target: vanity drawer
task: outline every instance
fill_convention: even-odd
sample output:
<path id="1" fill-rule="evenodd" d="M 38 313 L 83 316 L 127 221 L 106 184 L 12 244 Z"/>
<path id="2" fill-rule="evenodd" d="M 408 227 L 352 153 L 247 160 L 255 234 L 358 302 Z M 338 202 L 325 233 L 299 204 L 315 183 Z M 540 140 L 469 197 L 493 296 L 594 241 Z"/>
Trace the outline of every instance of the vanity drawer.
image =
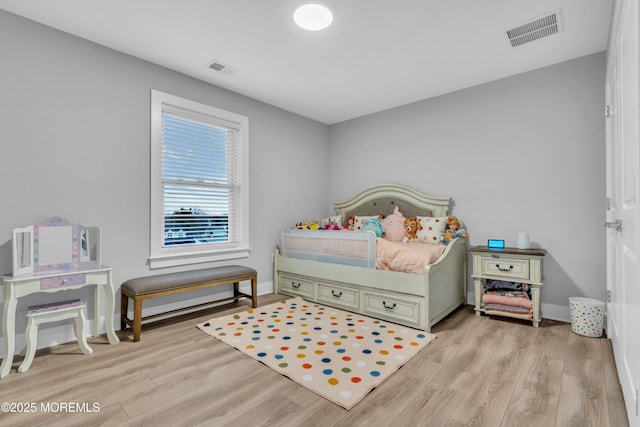
<path id="1" fill-rule="evenodd" d="M 306 296 L 314 299 L 314 283 L 310 280 L 293 276 L 281 275 L 280 280 L 280 291 L 286 294 L 292 294 L 302 296 Z"/>
<path id="2" fill-rule="evenodd" d="M 67 275 L 44 278 L 41 281 L 41 289 L 47 289 L 63 287 L 84 284 L 86 281 L 86 274 L 82 273 L 80 274 L 71 274 Z"/>
<path id="3" fill-rule="evenodd" d="M 318 283 L 318 291 L 317 302 L 324 302 L 331 305 L 337 305 L 358 310 L 359 308 L 359 290 L 328 283 Z"/>
<path id="4" fill-rule="evenodd" d="M 386 318 L 391 320 L 396 319 L 400 321 L 404 324 L 413 324 L 418 327 L 420 323 L 420 315 L 421 305 L 419 299 L 401 298 L 394 297 L 380 293 L 368 292 L 364 291 L 364 314 L 368 313 L 372 316 Z"/>
<path id="5" fill-rule="evenodd" d="M 529 259 L 524 259 L 503 257 L 496 255 L 490 256 L 482 256 L 481 263 L 481 273 L 483 274 L 508 278 L 517 278 L 526 280 L 530 279 L 530 267 Z"/>

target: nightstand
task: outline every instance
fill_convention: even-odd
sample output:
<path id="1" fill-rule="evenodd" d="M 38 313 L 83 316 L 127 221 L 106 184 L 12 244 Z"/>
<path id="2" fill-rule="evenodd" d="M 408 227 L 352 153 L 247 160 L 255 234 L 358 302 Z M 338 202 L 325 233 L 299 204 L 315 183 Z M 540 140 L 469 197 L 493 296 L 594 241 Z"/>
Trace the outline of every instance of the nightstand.
<path id="1" fill-rule="evenodd" d="M 541 292 L 543 284 L 542 269 L 542 261 L 546 253 L 545 249 L 528 249 L 506 248 L 499 250 L 490 249 L 486 246 L 472 246 L 469 250 L 472 255 L 473 270 L 472 277 L 474 281 L 475 303 L 475 310 L 478 317 L 483 313 L 527 320 L 532 321 L 534 327 L 538 327 L 541 317 Z M 521 313 L 492 309 L 488 309 L 482 301 L 488 284 L 493 284 L 495 280 L 516 284 L 523 283 L 529 285 L 532 309 L 530 313 Z"/>

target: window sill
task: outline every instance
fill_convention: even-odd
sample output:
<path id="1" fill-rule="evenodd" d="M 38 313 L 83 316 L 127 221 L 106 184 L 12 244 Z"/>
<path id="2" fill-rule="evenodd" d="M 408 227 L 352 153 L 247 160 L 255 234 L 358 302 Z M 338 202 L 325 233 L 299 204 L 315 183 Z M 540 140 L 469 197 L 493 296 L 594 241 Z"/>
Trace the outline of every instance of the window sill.
<path id="1" fill-rule="evenodd" d="M 250 248 L 237 248 L 220 251 L 177 253 L 162 255 L 156 255 L 149 257 L 149 265 L 151 269 L 162 268 L 208 262 L 223 261 L 241 258 L 247 258 L 250 254 Z"/>

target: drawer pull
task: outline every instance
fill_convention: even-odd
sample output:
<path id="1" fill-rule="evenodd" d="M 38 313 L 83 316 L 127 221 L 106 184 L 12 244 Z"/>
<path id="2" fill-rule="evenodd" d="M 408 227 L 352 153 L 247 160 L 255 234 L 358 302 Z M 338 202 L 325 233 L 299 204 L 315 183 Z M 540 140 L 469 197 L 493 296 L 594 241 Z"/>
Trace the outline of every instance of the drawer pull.
<path id="1" fill-rule="evenodd" d="M 332 295 L 336 298 L 340 298 L 342 295 L 342 291 L 340 291 L 336 292 L 335 290 L 331 290 Z"/>
<path id="2" fill-rule="evenodd" d="M 499 271 L 504 272 L 509 272 L 513 269 L 513 265 L 511 265 L 507 268 L 503 268 L 499 265 L 501 264 L 496 264 L 496 267 Z"/>
<path id="3" fill-rule="evenodd" d="M 292 287 L 296 289 L 300 288 L 301 287 L 301 283 L 292 282 Z"/>
<path id="4" fill-rule="evenodd" d="M 386 301 L 382 301 L 383 303 L 384 308 L 391 311 L 395 309 L 396 307 L 396 303 L 392 303 L 391 305 L 387 305 Z"/>

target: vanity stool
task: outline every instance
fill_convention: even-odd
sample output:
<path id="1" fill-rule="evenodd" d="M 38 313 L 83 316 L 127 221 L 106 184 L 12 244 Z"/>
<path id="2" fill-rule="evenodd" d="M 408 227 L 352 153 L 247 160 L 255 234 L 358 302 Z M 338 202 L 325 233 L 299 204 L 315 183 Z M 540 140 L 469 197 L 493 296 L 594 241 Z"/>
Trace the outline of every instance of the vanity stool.
<path id="1" fill-rule="evenodd" d="M 81 349 L 84 354 L 92 354 L 93 349 L 88 346 L 84 330 L 85 316 L 84 312 L 85 304 L 82 300 L 77 299 L 75 300 L 60 302 L 28 307 L 27 316 L 28 321 L 25 334 L 26 344 L 26 352 L 24 360 L 18 369 L 20 373 L 25 372 L 29 369 L 34 358 L 37 347 L 37 330 L 39 325 L 43 323 L 52 322 L 68 319 L 74 319 L 74 329 L 77 341 Z"/>

